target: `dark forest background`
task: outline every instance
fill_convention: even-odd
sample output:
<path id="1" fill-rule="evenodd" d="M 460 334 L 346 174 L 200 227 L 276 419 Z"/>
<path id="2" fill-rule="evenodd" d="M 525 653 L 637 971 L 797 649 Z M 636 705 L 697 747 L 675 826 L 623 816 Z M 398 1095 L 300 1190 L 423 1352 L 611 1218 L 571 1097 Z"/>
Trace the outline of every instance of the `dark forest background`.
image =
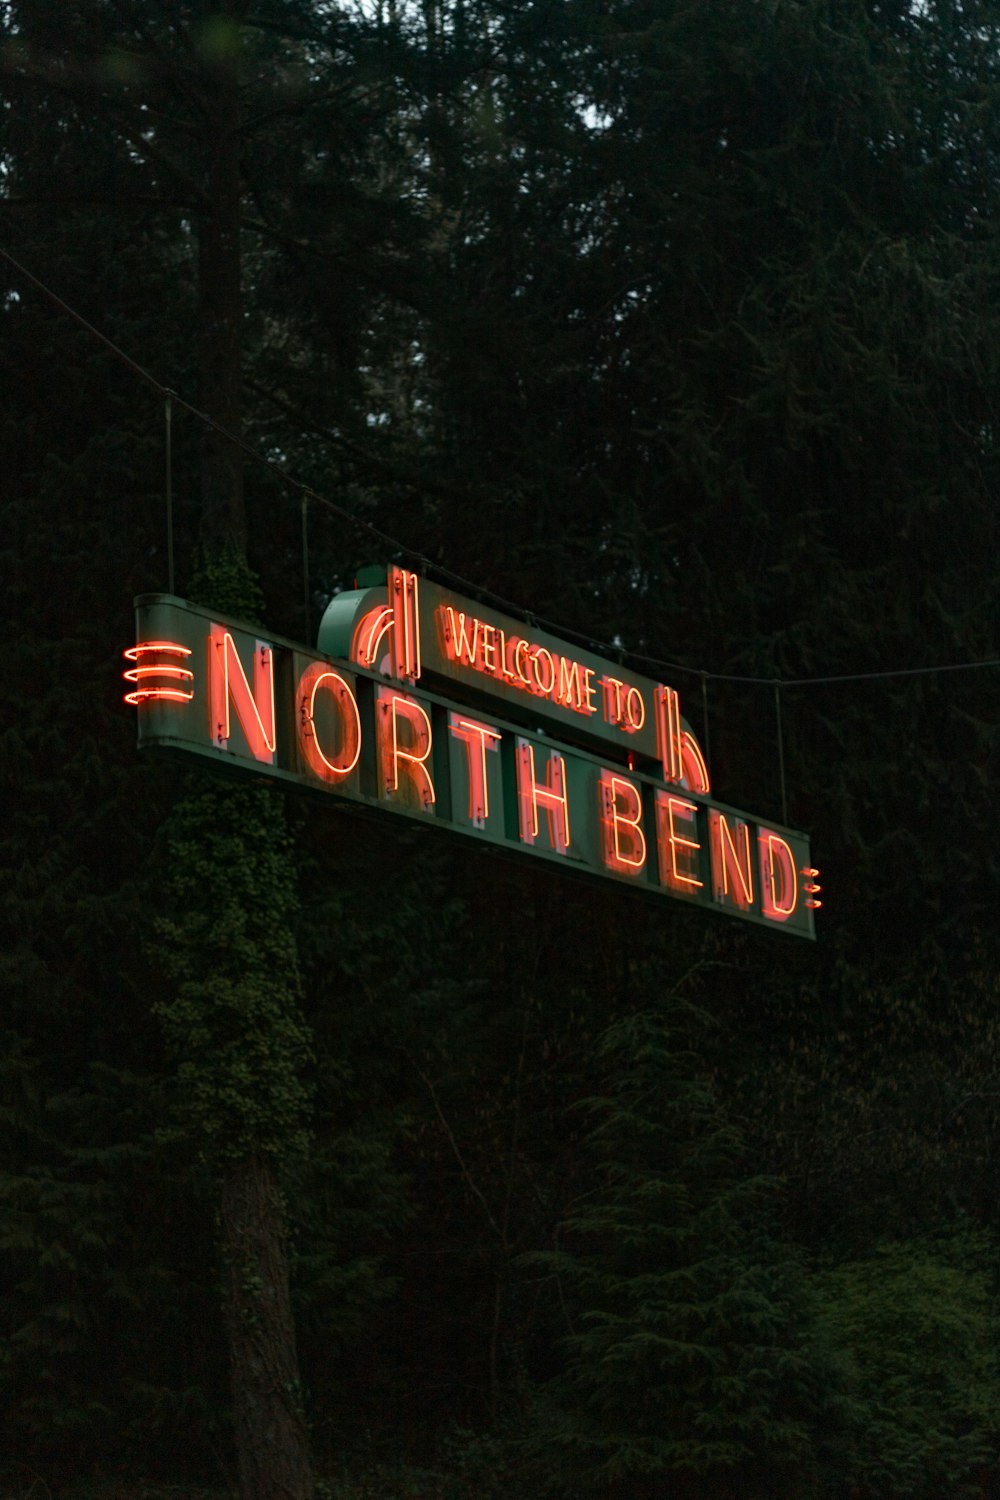
<path id="1" fill-rule="evenodd" d="M 822 679 L 781 692 L 788 823 L 809 830 L 825 893 L 815 944 L 502 864 L 267 791 L 241 803 L 229 849 L 184 772 L 138 758 L 120 676 L 136 592 L 167 588 L 163 399 L 8 262 L 0 262 L 0 479 L 4 602 L 0 1170 L 0 1480 L 12 1493 L 138 1494 L 139 1483 L 226 1489 L 237 1474 L 219 1256 L 220 1188 L 250 1129 L 283 1187 L 304 1415 L 321 1494 L 415 1500 L 861 1498 L 940 1500 L 1000 1494 L 998 921 L 998 667 L 869 678 L 874 672 L 997 661 L 1000 353 L 1000 9 L 993 0 L 227 0 L 5 0 L 0 6 L 0 246 L 188 402 L 218 412 L 206 254 L 219 209 L 219 99 L 236 108 L 242 391 L 225 398 L 255 450 L 399 543 L 397 548 L 312 504 L 305 617 L 299 495 L 260 463 L 243 467 L 246 551 L 268 627 L 300 640 L 363 564 L 444 567 L 585 637 L 691 668 L 673 681 L 697 727 L 706 671 L 713 785 L 727 802 L 781 818 L 773 689 L 727 678 Z M 286 966 L 287 994 L 268 989 L 222 1065 L 194 978 L 216 970 L 198 909 L 216 912 L 218 862 L 242 870 L 256 834 L 282 857 L 246 895 L 282 934 L 273 954 L 244 932 L 248 962 Z M 177 593 L 205 592 L 215 475 L 199 421 L 178 406 L 172 419 Z"/>

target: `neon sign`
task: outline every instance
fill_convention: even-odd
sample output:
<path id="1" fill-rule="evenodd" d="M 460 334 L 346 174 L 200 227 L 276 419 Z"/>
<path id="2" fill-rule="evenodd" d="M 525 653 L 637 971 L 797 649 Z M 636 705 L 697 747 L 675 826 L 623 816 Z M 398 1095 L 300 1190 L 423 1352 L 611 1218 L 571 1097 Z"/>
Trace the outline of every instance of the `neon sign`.
<path id="1" fill-rule="evenodd" d="M 200 758 L 218 767 L 268 776 L 361 809 L 388 812 L 630 889 L 732 915 L 811 939 L 820 888 L 806 835 L 721 804 L 712 793 L 704 755 L 672 686 L 657 683 L 444 590 L 406 570 L 391 568 L 386 579 L 335 598 L 320 627 L 318 652 L 163 594 L 137 598 L 137 645 L 128 649 L 126 701 L 137 709 L 140 749 Z"/>
<path id="2" fill-rule="evenodd" d="M 136 663 L 133 668 L 125 670 L 123 675 L 126 680 L 135 683 L 136 687 L 124 696 L 126 702 L 134 706 L 147 701 L 162 700 L 189 702 L 193 697 L 193 691 L 189 686 L 195 678 L 192 671 L 175 663 L 192 655 L 190 650 L 173 641 L 141 641 L 124 652 L 125 658 Z M 153 661 L 160 656 L 167 656 L 168 662 Z"/>

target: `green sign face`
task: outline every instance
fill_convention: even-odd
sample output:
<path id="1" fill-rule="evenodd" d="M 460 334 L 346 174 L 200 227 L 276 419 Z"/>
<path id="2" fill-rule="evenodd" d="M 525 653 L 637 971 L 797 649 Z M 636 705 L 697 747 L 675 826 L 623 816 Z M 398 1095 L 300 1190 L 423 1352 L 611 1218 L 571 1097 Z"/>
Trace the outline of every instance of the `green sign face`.
<path id="1" fill-rule="evenodd" d="M 137 644 L 127 653 L 141 749 L 199 757 L 221 768 L 266 775 L 365 810 L 388 812 L 659 898 L 679 900 L 812 938 L 818 888 L 806 836 L 727 807 L 712 797 L 705 760 L 673 690 L 469 602 L 395 568 L 384 586 L 341 595 L 331 605 L 318 632 L 322 654 L 165 594 L 137 598 Z"/>

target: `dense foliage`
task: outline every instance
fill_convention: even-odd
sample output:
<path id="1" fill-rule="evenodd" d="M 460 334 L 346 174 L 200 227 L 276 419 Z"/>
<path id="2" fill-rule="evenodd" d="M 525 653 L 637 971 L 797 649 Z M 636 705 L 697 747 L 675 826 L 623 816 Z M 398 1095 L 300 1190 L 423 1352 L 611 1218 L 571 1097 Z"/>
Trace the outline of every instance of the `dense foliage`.
<path id="1" fill-rule="evenodd" d="M 470 1493 L 478 1497 L 871 1495 L 893 1500 L 981 1494 L 997 1482 L 997 851 L 992 800 L 1000 717 L 998 669 L 868 676 L 997 660 L 1000 20 L 990 0 L 631 0 L 194 0 L 190 3 L 12 0 L 0 5 L 0 245 L 156 376 L 399 547 L 312 503 L 304 589 L 300 507 L 272 468 L 240 462 L 181 408 L 173 410 L 173 483 L 178 593 L 227 584 L 198 548 L 244 533 L 267 625 L 300 639 L 360 563 L 435 564 L 647 665 L 668 660 L 726 801 L 780 815 L 773 679 L 779 678 L 788 822 L 810 829 L 826 893 L 816 946 L 490 864 L 255 787 L 185 781 L 169 767 L 138 762 L 118 679 L 134 593 L 165 587 L 163 403 L 143 380 L 7 262 L 0 262 L 0 435 L 8 644 L 3 660 L 0 1228 L 4 1450 L 55 1487 L 125 1467 L 179 1483 L 220 1482 L 232 1472 L 224 1282 L 215 1224 L 235 1164 L 274 1174 L 263 1196 L 287 1216 L 305 1412 L 318 1471 L 350 1493 Z M 227 245 L 222 185 L 233 141 L 240 235 Z M 243 293 L 221 297 L 227 254 Z"/>

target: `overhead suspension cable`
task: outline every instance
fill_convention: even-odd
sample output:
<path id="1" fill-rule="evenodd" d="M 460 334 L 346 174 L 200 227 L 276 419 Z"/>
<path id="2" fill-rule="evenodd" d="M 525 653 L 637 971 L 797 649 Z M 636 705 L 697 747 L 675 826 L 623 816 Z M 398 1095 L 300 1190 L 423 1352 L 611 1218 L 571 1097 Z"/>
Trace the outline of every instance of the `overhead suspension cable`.
<path id="1" fill-rule="evenodd" d="M 307 503 L 313 502 L 386 547 L 413 560 L 429 572 L 479 598 L 559 635 L 612 655 L 621 655 L 623 647 L 595 640 L 590 635 L 546 619 L 447 568 L 289 474 L 285 468 L 164 384 L 0 246 L 0 257 L 53 304 L 112 353 L 129 370 L 164 398 L 169 442 L 172 405 L 176 405 L 224 439 L 246 457 L 279 477 L 282 483 L 302 496 L 304 528 Z M 719 672 L 670 661 L 625 648 L 625 652 L 633 661 L 669 672 L 680 672 L 700 677 L 704 688 L 707 680 L 779 687 L 802 687 L 881 680 L 1000 667 L 1000 659 L 994 659 L 823 676 L 786 678 Z M 168 543 L 170 584 L 173 589 L 172 497 L 168 489 Z M 170 461 L 168 446 L 168 477 Z"/>

